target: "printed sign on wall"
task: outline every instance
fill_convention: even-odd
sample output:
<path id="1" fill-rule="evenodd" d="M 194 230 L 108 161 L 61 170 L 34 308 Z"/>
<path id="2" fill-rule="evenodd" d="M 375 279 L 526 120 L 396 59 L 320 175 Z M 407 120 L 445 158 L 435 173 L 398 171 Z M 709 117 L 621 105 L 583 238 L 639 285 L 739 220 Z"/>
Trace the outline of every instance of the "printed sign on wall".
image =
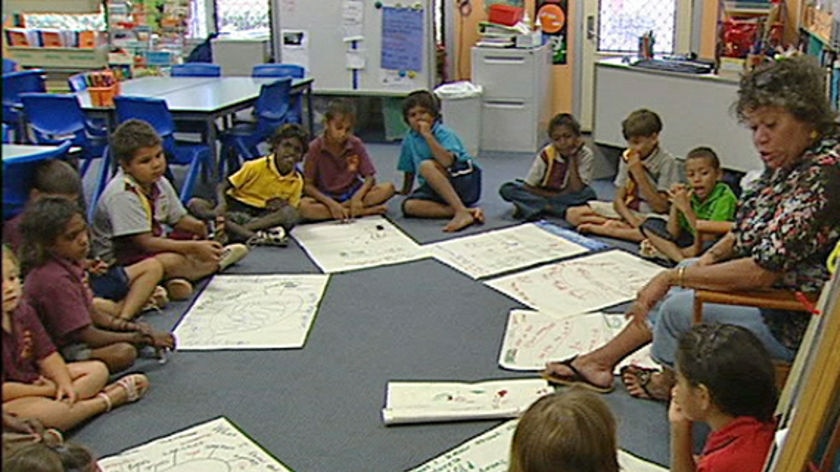
<path id="1" fill-rule="evenodd" d="M 568 45 L 567 26 L 568 0 L 536 0 L 535 16 L 539 22 L 543 36 L 543 42 L 551 45 L 552 49 L 552 60 L 553 64 L 559 64 L 563 65 L 567 63 L 567 51 Z"/>

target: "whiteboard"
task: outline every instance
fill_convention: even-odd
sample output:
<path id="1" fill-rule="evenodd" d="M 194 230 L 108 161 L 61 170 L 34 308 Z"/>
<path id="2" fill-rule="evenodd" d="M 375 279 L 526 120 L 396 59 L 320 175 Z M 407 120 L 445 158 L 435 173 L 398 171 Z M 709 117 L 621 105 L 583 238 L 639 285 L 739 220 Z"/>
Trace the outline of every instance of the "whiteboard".
<path id="1" fill-rule="evenodd" d="M 375 2 L 368 0 L 272 0 L 275 61 L 303 65 L 314 79 L 313 86 L 314 93 L 352 93 L 402 96 L 416 89 L 432 89 L 435 72 L 432 0 L 405 2 L 390 0 Z M 391 45 L 383 49 L 383 44 Z"/>

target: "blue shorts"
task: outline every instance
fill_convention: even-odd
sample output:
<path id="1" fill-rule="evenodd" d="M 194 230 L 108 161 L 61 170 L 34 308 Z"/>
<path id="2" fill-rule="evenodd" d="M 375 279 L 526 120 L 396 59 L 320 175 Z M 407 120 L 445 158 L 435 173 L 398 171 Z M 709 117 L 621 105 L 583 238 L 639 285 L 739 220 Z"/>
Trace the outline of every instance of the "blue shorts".
<path id="1" fill-rule="evenodd" d="M 114 301 L 119 301 L 126 297 L 129 291 L 130 283 L 126 270 L 123 266 L 115 265 L 109 268 L 107 272 L 101 275 L 90 274 L 90 280 L 92 291 L 96 297 L 102 298 Z"/>
<path id="2" fill-rule="evenodd" d="M 359 180 L 348 190 L 340 194 L 335 194 L 327 192 L 323 192 L 323 193 L 339 203 L 345 202 L 351 199 L 353 196 L 364 183 L 363 181 Z"/>
<path id="3" fill-rule="evenodd" d="M 655 217 L 647 217 L 640 228 L 645 232 L 649 232 L 668 241 L 675 243 L 678 247 L 683 248 L 691 246 L 694 244 L 695 237 L 683 228 L 679 235 L 676 239 L 668 232 L 667 227 L 668 222 L 664 219 Z"/>
<path id="4" fill-rule="evenodd" d="M 455 163 L 449 171 L 449 180 L 453 188 L 465 206 L 470 206 L 476 203 L 480 199 L 481 187 L 481 179 L 482 173 L 480 168 L 475 166 L 470 162 L 460 161 Z M 425 200 L 446 204 L 445 200 L 433 189 L 425 182 L 407 196 L 403 203 L 408 200 L 412 199 Z"/>

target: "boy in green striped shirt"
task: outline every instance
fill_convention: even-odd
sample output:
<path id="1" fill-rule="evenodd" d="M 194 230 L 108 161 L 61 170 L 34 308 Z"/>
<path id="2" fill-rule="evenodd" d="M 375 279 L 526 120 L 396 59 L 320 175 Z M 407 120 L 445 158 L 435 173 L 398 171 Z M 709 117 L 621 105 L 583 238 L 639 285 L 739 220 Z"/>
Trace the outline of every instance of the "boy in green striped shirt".
<path id="1" fill-rule="evenodd" d="M 646 257 L 665 257 L 678 263 L 686 258 L 698 256 L 715 239 L 715 235 L 705 235 L 699 238 L 697 232 L 698 221 L 727 222 L 733 221 L 737 203 L 737 197 L 727 184 L 720 181 L 723 175 L 718 157 L 712 149 L 707 147 L 698 147 L 689 152 L 686 158 L 685 167 L 688 184 L 674 184 L 669 191 L 670 213 L 667 222 L 661 218 L 652 217 L 645 220 L 641 229 L 647 239 L 640 244 L 640 254 Z"/>

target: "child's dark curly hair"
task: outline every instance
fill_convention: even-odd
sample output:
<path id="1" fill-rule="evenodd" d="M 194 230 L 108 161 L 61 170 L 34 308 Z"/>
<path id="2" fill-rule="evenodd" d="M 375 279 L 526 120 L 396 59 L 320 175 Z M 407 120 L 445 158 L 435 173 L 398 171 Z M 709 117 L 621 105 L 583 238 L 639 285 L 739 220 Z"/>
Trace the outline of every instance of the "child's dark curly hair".
<path id="1" fill-rule="evenodd" d="M 268 141 L 271 149 L 273 150 L 284 140 L 288 138 L 296 138 L 301 142 L 304 155 L 308 150 L 309 140 L 309 136 L 305 129 L 300 124 L 290 123 L 281 126 L 272 134 Z"/>

